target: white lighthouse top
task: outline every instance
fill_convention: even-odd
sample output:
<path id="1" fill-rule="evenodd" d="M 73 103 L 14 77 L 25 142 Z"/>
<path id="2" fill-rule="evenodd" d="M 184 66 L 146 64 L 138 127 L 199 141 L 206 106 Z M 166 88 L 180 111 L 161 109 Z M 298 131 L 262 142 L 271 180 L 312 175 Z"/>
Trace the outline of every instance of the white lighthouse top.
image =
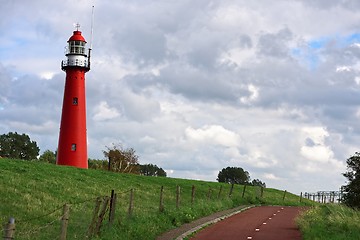
<path id="1" fill-rule="evenodd" d="M 77 23 L 76 28 L 72 35 L 67 42 L 68 42 L 68 46 L 66 48 L 65 55 L 67 56 L 67 60 L 63 61 L 62 62 L 62 70 L 67 71 L 65 70 L 69 67 L 79 67 L 86 68 L 87 72 L 90 68 L 90 57 L 86 54 L 86 50 L 85 47 L 86 41 L 79 30 L 78 29 L 80 25 L 78 24 Z"/>

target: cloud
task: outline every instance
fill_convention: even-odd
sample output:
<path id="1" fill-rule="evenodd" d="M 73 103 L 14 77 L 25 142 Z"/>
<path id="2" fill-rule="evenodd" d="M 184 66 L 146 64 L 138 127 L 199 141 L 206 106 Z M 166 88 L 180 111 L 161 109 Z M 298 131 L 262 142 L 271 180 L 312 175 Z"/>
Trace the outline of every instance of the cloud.
<path id="1" fill-rule="evenodd" d="M 154 2 L 137 0 L 132 2 L 96 1 L 69 1 L 55 2 L 36 0 L 30 2 L 5 1 L 0 10 L 0 132 L 16 131 L 27 133 L 39 143 L 41 150 L 56 150 L 60 120 L 65 74 L 60 68 L 60 63 L 64 58 L 64 47 L 73 30 L 73 23 L 80 22 L 83 35 L 90 42 L 91 7 L 95 4 L 95 15 L 91 71 L 86 74 L 88 149 L 90 158 L 103 158 L 102 150 L 114 143 L 121 143 L 126 147 L 133 147 L 140 156 L 140 162 L 156 164 L 168 170 L 168 176 L 216 181 L 217 172 L 226 166 L 239 166 L 249 171 L 252 178 L 260 178 L 269 186 L 296 192 L 338 188 L 343 182 L 341 174 L 345 168 L 345 160 L 358 149 L 360 138 L 359 106 L 360 60 L 358 11 L 360 6 L 356 1 L 277 1 L 269 4 L 258 1 L 228 1 L 210 2 L 205 0 L 170 2 L 161 0 Z"/>
<path id="2" fill-rule="evenodd" d="M 265 33 L 260 36 L 258 42 L 258 54 L 263 55 L 268 57 L 272 57 L 279 58 L 286 61 L 289 56 L 289 43 L 293 38 L 291 31 L 286 28 L 279 31 L 279 32 L 275 34 L 271 33 Z"/>
<path id="3" fill-rule="evenodd" d="M 104 101 L 101 101 L 98 106 L 96 106 L 94 110 L 95 112 L 93 119 L 95 121 L 100 121 L 109 120 L 117 117 L 120 115 L 118 111 L 114 108 L 109 107 L 108 103 Z"/>
<path id="4" fill-rule="evenodd" d="M 195 129 L 191 127 L 188 127 L 185 131 L 185 135 L 191 142 L 191 140 L 202 143 L 207 144 L 207 143 L 224 146 L 227 147 L 231 147 L 238 146 L 240 143 L 240 139 L 238 135 L 226 129 L 222 126 L 216 125 L 206 125 L 199 129 Z"/>
<path id="5" fill-rule="evenodd" d="M 262 176 L 266 179 L 271 180 L 278 180 L 279 178 L 274 175 L 275 174 L 270 173 L 266 173 Z"/>
<path id="6" fill-rule="evenodd" d="M 247 104 L 251 104 L 251 102 L 256 100 L 258 98 L 259 94 L 259 89 L 255 86 L 251 84 L 249 86 L 248 84 L 248 89 L 250 93 L 250 96 L 246 97 L 241 97 L 240 100 L 242 103 Z"/>

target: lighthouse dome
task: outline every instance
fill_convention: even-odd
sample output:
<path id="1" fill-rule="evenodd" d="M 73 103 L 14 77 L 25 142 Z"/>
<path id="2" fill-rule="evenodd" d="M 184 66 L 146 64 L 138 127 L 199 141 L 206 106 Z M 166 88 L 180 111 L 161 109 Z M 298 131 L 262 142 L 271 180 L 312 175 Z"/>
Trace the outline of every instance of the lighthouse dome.
<path id="1" fill-rule="evenodd" d="M 71 41 L 79 41 L 86 42 L 85 38 L 81 35 L 81 31 L 74 31 L 72 36 L 69 38 L 68 42 Z"/>

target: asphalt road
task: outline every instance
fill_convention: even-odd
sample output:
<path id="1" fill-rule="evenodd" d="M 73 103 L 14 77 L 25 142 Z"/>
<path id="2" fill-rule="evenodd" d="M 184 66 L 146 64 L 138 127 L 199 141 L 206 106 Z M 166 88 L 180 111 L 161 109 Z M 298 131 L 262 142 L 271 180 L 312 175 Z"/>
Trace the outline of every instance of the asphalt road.
<path id="1" fill-rule="evenodd" d="M 301 234 L 295 223 L 295 218 L 305 208 L 297 207 L 262 206 L 260 207 L 255 207 L 248 210 L 232 216 L 226 219 L 208 227 L 201 231 L 191 238 L 193 240 L 240 240 L 242 239 L 247 240 L 249 239 L 254 240 L 302 240 Z"/>

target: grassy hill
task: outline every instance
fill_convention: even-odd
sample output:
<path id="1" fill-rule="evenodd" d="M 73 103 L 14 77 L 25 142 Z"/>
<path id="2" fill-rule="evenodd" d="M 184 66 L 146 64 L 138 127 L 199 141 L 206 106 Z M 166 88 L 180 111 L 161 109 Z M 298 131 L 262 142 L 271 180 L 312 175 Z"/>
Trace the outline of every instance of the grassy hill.
<path id="1" fill-rule="evenodd" d="M 163 232 L 217 211 L 227 209 L 241 205 L 258 204 L 285 205 L 311 205 L 310 201 L 304 200 L 300 204 L 298 196 L 288 193 L 283 201 L 284 191 L 268 188 L 264 189 L 263 196 L 259 187 L 247 186 L 243 197 L 244 186 L 235 185 L 231 197 L 229 197 L 230 185 L 221 183 L 157 177 L 150 177 L 127 174 L 121 174 L 98 170 L 87 170 L 36 162 L 31 162 L 16 160 L 0 159 L 0 217 L 1 223 L 6 223 L 10 217 L 14 217 L 16 222 L 16 239 L 58 239 L 60 234 L 60 220 L 62 216 L 62 207 L 66 202 L 70 207 L 70 213 L 68 229 L 68 239 L 86 239 L 88 229 L 92 219 L 96 198 L 100 196 L 110 196 L 111 190 L 115 190 L 117 194 L 115 219 L 111 227 L 108 223 L 108 212 L 106 213 L 101 234 L 97 239 L 154 239 Z M 133 214 L 128 216 L 130 189 L 134 189 Z M 164 202 L 164 212 L 159 212 L 160 192 L 161 185 L 163 186 Z M 181 189 L 179 209 L 176 206 L 176 191 L 178 185 Z M 195 197 L 193 203 L 191 203 L 192 186 L 195 186 Z"/>

